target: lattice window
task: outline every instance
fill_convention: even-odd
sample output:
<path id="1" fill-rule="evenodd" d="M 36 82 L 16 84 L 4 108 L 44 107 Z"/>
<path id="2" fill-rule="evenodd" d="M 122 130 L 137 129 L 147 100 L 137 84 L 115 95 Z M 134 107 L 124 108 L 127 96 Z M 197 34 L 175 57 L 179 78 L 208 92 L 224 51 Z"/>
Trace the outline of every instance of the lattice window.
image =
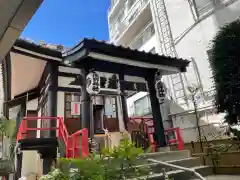
<path id="1" fill-rule="evenodd" d="M 43 102 L 43 105 L 41 109 L 41 116 L 48 116 L 49 115 L 49 111 L 48 106 L 49 108 L 48 103 L 48 99 L 47 96 Z"/>
<path id="2" fill-rule="evenodd" d="M 41 116 L 44 117 L 49 116 L 49 106 L 48 97 L 47 95 L 43 101 L 43 105 L 41 109 Z M 50 128 L 50 120 L 46 119 L 45 119 L 41 121 L 41 127 L 44 128 Z M 44 131 L 41 131 L 41 137 L 48 137 L 50 135 L 50 131 L 48 130 Z"/>
<path id="3" fill-rule="evenodd" d="M 68 118 L 80 118 L 80 115 L 72 115 L 71 112 L 71 103 L 74 102 L 80 102 L 80 93 L 65 93 L 65 117 Z"/>

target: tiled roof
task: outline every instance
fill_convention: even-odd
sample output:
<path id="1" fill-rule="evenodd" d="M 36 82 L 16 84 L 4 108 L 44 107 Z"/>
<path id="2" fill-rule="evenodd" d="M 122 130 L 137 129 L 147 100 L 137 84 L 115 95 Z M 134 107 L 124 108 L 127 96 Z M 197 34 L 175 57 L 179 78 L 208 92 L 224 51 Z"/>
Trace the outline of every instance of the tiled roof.
<path id="1" fill-rule="evenodd" d="M 17 39 L 13 47 L 14 50 L 14 46 L 15 46 L 28 50 L 39 53 L 46 55 L 47 55 L 60 58 L 62 57 L 62 54 L 60 50 L 51 48 L 45 45 L 41 44 L 37 44 L 36 42 L 29 40 L 21 38 Z"/>
<path id="2" fill-rule="evenodd" d="M 110 55 L 124 58 L 129 59 L 134 59 L 134 57 L 136 61 L 144 62 L 146 63 L 150 62 L 154 64 L 159 64 L 178 67 L 184 69 L 181 71 L 185 71 L 190 61 L 189 61 L 185 59 L 167 56 L 149 52 L 141 51 L 134 49 L 129 48 L 131 47 L 124 47 L 120 45 L 115 45 L 105 41 L 100 41 L 95 39 L 85 38 L 84 39 L 71 49 L 65 53 L 64 52 L 64 56 L 67 56 L 72 55 L 78 52 L 81 48 L 85 47 L 86 48 L 90 51 L 102 53 L 108 55 Z"/>
<path id="3" fill-rule="evenodd" d="M 189 61 L 181 58 L 172 57 L 168 56 L 160 55 L 156 53 L 141 51 L 134 49 L 129 48 L 131 47 L 124 47 L 120 45 L 115 45 L 109 42 L 88 38 L 85 38 L 81 41 L 77 44 L 77 45 L 70 49 L 71 48 L 63 48 L 63 50 L 54 49 L 49 47 L 50 46 L 38 44 L 30 40 L 23 39 L 19 39 L 15 42 L 14 46 L 16 46 L 42 54 L 60 58 L 64 58 L 64 57 L 72 55 L 78 52 L 80 48 L 86 48 L 90 51 L 92 51 L 123 58 L 130 59 L 134 59 L 137 61 L 144 62 L 148 63 L 149 62 L 156 64 L 160 64 L 178 67 L 183 68 L 182 71 L 185 71 L 189 63 Z"/>

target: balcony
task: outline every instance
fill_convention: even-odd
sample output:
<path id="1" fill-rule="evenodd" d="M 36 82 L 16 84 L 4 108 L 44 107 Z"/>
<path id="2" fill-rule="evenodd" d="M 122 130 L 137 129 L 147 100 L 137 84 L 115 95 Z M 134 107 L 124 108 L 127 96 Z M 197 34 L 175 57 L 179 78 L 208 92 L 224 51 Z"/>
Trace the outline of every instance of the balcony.
<path id="1" fill-rule="evenodd" d="M 198 18 L 201 18 L 208 14 L 213 12 L 216 8 L 217 7 L 221 7 L 222 5 L 222 9 L 224 7 L 226 7 L 237 1 L 238 0 L 220 0 L 216 1 L 208 0 L 194 0 L 193 3 L 190 4 L 193 5 L 196 12 Z"/>
<path id="2" fill-rule="evenodd" d="M 127 14 L 126 12 L 124 17 L 118 18 L 119 20 L 115 23 L 111 25 L 110 30 L 110 37 L 111 41 L 115 41 L 120 38 L 120 37 L 125 30 L 132 24 L 139 15 L 139 14 L 143 14 L 141 12 L 143 11 L 149 2 L 149 0 L 136 0 L 132 5 L 127 11 Z M 150 12 L 150 16 L 151 16 L 151 12 L 149 11 Z"/>
<path id="3" fill-rule="evenodd" d="M 108 10 L 108 12 L 111 11 L 111 10 L 119 0 L 111 0 L 110 6 Z"/>
<path id="4" fill-rule="evenodd" d="M 111 0 L 111 2 L 110 6 L 108 10 L 108 14 L 109 16 L 112 12 L 113 10 L 114 12 L 114 9 L 120 1 L 121 0 Z"/>
<path id="5" fill-rule="evenodd" d="M 139 34 L 133 41 L 130 45 L 131 48 L 134 49 L 138 49 L 146 43 L 155 33 L 154 25 L 151 21 L 151 23 L 147 25 L 141 33 L 139 33 Z"/>

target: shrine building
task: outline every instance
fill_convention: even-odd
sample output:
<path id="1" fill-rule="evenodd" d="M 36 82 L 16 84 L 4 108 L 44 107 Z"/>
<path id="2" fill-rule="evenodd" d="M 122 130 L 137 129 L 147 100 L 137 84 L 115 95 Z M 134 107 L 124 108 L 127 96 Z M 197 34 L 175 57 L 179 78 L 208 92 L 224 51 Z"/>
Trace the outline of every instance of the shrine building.
<path id="1" fill-rule="evenodd" d="M 178 58 L 166 57 L 161 55 L 134 50 L 120 46 L 116 46 L 105 42 L 92 39 L 84 39 L 74 47 L 66 51 L 43 46 L 19 38 L 5 58 L 2 65 L 3 71 L 4 103 L 4 116 L 8 117 L 16 118 L 17 129 L 24 129 L 21 125 L 24 117 L 30 117 L 36 121 L 31 120 L 27 122 L 26 127 L 30 130 L 24 135 L 25 140 L 18 139 L 20 149 L 17 166 L 19 177 L 31 171 L 38 171 L 37 164 L 36 166 L 25 163 L 34 159 L 43 159 L 43 173 L 46 174 L 49 170 L 49 162 L 52 158 L 56 158 L 56 149 L 59 145 L 52 147 L 41 147 L 44 151 L 33 152 L 36 141 L 26 141 L 26 137 L 30 139 L 38 138 L 51 140 L 59 136 L 59 132 L 53 129 L 46 129 L 56 127 L 60 123 L 48 119 L 55 117 L 61 117 L 69 135 L 73 134 L 77 131 L 83 129 L 88 129 L 88 137 L 101 136 L 106 129 L 111 137 L 111 146 L 118 145 L 123 133 L 128 133 L 128 127 L 129 119 L 126 101 L 126 98 L 137 92 L 149 92 L 151 103 L 151 107 L 157 144 L 160 148 L 167 145 L 161 116 L 159 100 L 157 94 L 155 85 L 157 76 L 169 75 L 186 71 L 189 61 Z M 46 152 L 47 148 L 52 148 L 53 150 Z M 37 156 L 39 152 L 42 156 Z M 43 128 L 42 132 L 39 128 Z"/>

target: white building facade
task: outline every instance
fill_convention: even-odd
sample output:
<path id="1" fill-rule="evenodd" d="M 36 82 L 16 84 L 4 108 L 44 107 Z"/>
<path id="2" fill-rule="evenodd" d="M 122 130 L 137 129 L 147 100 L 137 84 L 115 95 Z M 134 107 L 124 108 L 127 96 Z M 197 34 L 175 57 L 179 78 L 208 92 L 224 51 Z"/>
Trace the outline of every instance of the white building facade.
<path id="1" fill-rule="evenodd" d="M 189 86 L 199 87 L 197 102 L 200 119 L 199 125 L 203 127 L 204 135 L 211 139 L 217 138 L 224 131 L 221 125 L 224 115 L 216 115 L 212 101 L 213 86 L 211 68 L 209 62 L 209 58 L 211 47 L 211 42 L 220 28 L 226 24 L 234 21 L 238 19 L 240 11 L 240 0 L 143 0 L 112 0 L 108 15 L 110 39 L 111 43 L 124 46 L 128 46 L 133 49 L 138 49 L 143 51 L 162 54 L 170 56 L 176 56 L 188 59 L 191 61 L 186 73 L 175 77 L 167 76 L 163 76 L 163 81 L 167 88 L 167 99 L 162 107 L 163 120 L 166 124 L 165 128 L 172 127 L 181 127 L 185 142 L 196 141 L 198 137 L 196 125 L 196 118 L 193 109 L 192 100 L 187 100 L 190 96 L 188 89 Z M 150 104 L 147 93 L 139 93 L 128 99 L 128 107 L 130 116 L 141 116 L 151 114 Z"/>

